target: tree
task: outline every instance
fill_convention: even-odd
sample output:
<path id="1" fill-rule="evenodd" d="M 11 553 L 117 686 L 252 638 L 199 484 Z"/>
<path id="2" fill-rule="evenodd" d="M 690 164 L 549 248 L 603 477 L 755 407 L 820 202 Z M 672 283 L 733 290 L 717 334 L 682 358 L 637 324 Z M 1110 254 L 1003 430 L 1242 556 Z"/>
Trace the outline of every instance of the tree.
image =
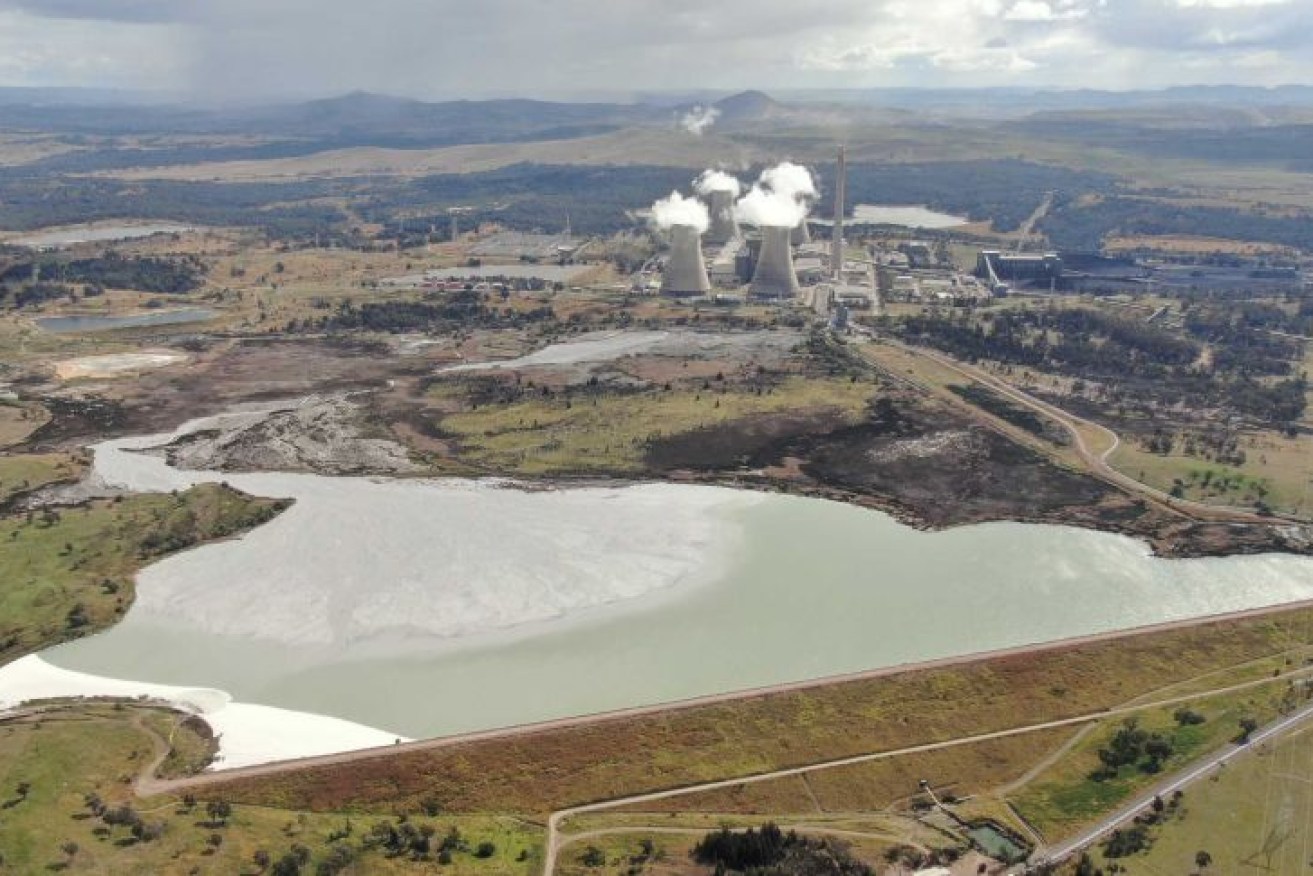
<path id="1" fill-rule="evenodd" d="M 223 800 L 214 800 L 206 803 L 206 812 L 212 822 L 218 824 L 224 824 L 231 814 L 232 810 L 231 804 Z"/>
<path id="2" fill-rule="evenodd" d="M 1248 743 L 1252 734 L 1257 730 L 1259 725 L 1257 720 L 1252 717 L 1245 716 L 1239 720 L 1240 733 L 1234 740 L 1236 744 L 1243 745 Z"/>
<path id="3" fill-rule="evenodd" d="M 606 862 L 606 855 L 599 847 L 589 845 L 581 857 L 581 863 L 587 867 L 594 868 L 604 866 Z"/>
<path id="4" fill-rule="evenodd" d="M 1195 856 L 1195 862 L 1198 868 L 1203 869 L 1211 865 L 1212 861 L 1210 853 L 1204 850 L 1199 850 Z"/>
<path id="5" fill-rule="evenodd" d="M 474 853 L 475 857 L 483 859 L 490 858 L 496 853 L 496 845 L 490 841 L 483 841 L 478 844 Z"/>
<path id="6" fill-rule="evenodd" d="M 261 849 L 257 849 L 252 856 L 253 863 L 259 868 L 261 872 L 268 868 L 271 862 L 271 857 L 268 851 Z"/>

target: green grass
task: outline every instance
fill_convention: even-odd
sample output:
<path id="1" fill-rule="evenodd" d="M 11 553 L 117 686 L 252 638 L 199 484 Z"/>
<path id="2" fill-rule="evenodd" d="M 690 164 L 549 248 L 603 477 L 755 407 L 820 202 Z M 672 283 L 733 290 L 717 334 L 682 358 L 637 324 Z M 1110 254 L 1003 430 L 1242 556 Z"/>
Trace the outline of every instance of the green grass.
<path id="1" fill-rule="evenodd" d="M 72 482 L 79 479 L 86 467 L 84 460 L 70 454 L 53 453 L 49 454 L 28 454 L 8 456 L 0 456 L 0 507 L 17 496 L 53 483 Z"/>
<path id="2" fill-rule="evenodd" d="M 280 501 L 253 498 L 221 485 L 203 485 L 175 495 L 151 494 L 96 501 L 74 508 L 47 510 L 0 520 L 0 665 L 52 644 L 94 632 L 116 623 L 133 601 L 135 572 L 152 560 L 204 542 L 233 535 L 273 518 L 286 504 Z"/>
<path id="3" fill-rule="evenodd" d="M 1206 850 L 1213 860 L 1206 873 L 1307 873 L 1309 852 L 1313 844 L 1313 732 L 1306 730 L 1233 757 L 1218 773 L 1187 790 L 1181 815 L 1154 830 L 1152 846 L 1145 852 L 1117 860 L 1129 874 L 1196 873 L 1195 855 Z"/>
<path id="4" fill-rule="evenodd" d="M 412 811 L 406 818 L 418 828 L 431 828 L 437 841 L 455 826 L 470 849 L 453 853 L 451 864 L 438 867 L 431 852 L 425 860 L 387 856 L 381 847 L 366 849 L 368 833 L 376 823 L 399 824 L 396 816 L 355 817 L 340 813 L 311 814 L 270 808 L 235 806 L 225 826 L 209 825 L 203 799 L 192 808 L 176 798 L 134 799 L 129 782 L 154 755 L 154 743 L 140 725 L 171 721 L 171 716 L 161 711 L 130 706 L 86 706 L 37 721 L 12 722 L 0 728 L 0 816 L 0 849 L 4 872 L 32 873 L 65 869 L 70 873 L 154 874 L 257 874 L 254 852 L 265 849 L 275 861 L 299 843 L 309 851 L 311 861 L 301 872 L 314 873 L 333 845 L 348 847 L 357 859 L 348 873 L 395 874 L 438 871 L 459 876 L 495 876 L 534 873 L 541 860 L 541 830 L 511 818 L 430 816 Z M 87 794 L 96 794 L 111 808 L 130 804 L 146 823 L 161 826 L 158 839 L 135 843 L 127 826 L 108 827 L 86 807 Z M 484 841 L 494 843 L 496 852 L 484 860 L 471 853 Z M 351 834 L 330 843 L 329 837 L 349 826 Z M 71 856 L 62 847 L 71 841 L 78 847 Z M 216 847 L 210 841 L 215 834 L 221 839 Z"/>
<path id="5" fill-rule="evenodd" d="M 650 441 L 754 415 L 836 410 L 858 418 L 874 392 L 870 383 L 835 379 L 809 379 L 793 377 L 760 394 L 739 387 L 720 392 L 715 381 L 710 389 L 698 390 L 681 388 L 623 395 L 617 394 L 524 400 L 448 415 L 442 419 L 441 428 L 458 437 L 462 461 L 502 472 L 523 474 L 633 472 L 643 470 L 644 454 Z"/>
<path id="6" fill-rule="evenodd" d="M 1161 734 L 1171 741 L 1174 751 L 1157 774 L 1145 772 L 1136 765 L 1121 766 L 1114 777 L 1098 780 L 1090 776 L 1101 766 L 1096 752 L 1107 744 L 1123 725 L 1122 719 L 1105 722 L 1064 757 L 1009 798 L 1018 811 L 1049 840 L 1057 840 L 1116 807 L 1142 789 L 1161 779 L 1162 775 L 1185 767 L 1190 761 L 1228 743 L 1239 731 L 1239 719 L 1248 715 L 1264 723 L 1277 715 L 1285 682 L 1225 697 L 1202 700 L 1189 707 L 1207 718 L 1203 724 L 1179 727 L 1173 718 L 1174 709 L 1147 711 L 1138 719 L 1140 728 Z"/>

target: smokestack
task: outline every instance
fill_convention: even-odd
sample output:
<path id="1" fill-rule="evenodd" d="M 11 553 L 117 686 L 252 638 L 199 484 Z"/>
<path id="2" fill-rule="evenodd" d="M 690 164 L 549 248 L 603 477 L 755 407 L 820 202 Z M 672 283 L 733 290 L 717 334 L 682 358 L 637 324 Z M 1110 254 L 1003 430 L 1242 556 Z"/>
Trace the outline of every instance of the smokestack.
<path id="1" fill-rule="evenodd" d="M 710 191 L 707 195 L 711 224 L 705 238 L 710 244 L 724 244 L 740 236 L 740 232 L 734 216 L 733 209 L 736 193 L 730 189 Z"/>
<path id="2" fill-rule="evenodd" d="M 799 224 L 792 229 L 791 236 L 791 244 L 795 246 L 811 243 L 811 238 L 809 226 L 806 217 Z"/>
<path id="3" fill-rule="evenodd" d="M 664 274 L 660 292 L 667 295 L 685 296 L 706 295 L 711 288 L 701 248 L 699 228 L 691 225 L 677 224 L 670 227 L 671 251 Z"/>
<path id="4" fill-rule="evenodd" d="M 762 246 L 749 291 L 753 296 L 763 298 L 793 298 L 801 294 L 793 263 L 790 241 L 792 226 L 762 226 Z"/>
<path id="5" fill-rule="evenodd" d="M 846 209 L 846 154 L 845 149 L 841 144 L 838 154 L 835 188 L 835 211 L 833 227 L 832 253 L 831 257 L 833 274 L 836 281 L 842 281 L 843 261 L 843 241 L 844 221 Z"/>

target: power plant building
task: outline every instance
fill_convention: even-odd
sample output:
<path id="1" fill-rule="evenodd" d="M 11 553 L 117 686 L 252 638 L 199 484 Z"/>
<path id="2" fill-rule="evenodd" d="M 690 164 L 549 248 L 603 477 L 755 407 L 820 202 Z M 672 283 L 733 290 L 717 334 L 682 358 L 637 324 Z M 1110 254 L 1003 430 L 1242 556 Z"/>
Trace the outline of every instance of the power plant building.
<path id="1" fill-rule="evenodd" d="M 696 227 L 689 225 L 675 225 L 670 229 L 671 251 L 667 261 L 660 289 L 661 294 L 676 296 L 698 296 L 708 294 L 711 286 L 701 247 L 701 236 Z"/>
<path id="2" fill-rule="evenodd" d="M 755 298 L 778 299 L 797 298 L 801 293 L 793 262 L 791 242 L 792 227 L 784 226 L 762 226 L 761 230 L 761 249 L 756 261 L 749 292 Z"/>

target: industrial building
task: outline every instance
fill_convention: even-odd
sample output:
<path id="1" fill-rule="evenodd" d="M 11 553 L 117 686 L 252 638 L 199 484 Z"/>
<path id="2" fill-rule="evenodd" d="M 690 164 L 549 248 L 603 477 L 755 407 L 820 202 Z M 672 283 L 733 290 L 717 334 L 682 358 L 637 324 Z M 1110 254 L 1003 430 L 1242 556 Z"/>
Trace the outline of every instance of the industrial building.
<path id="1" fill-rule="evenodd" d="M 711 286 L 703 255 L 699 230 L 692 225 L 673 225 L 670 230 L 671 251 L 664 270 L 660 291 L 662 295 L 688 296 L 701 296 L 710 292 Z"/>
<path id="2" fill-rule="evenodd" d="M 987 281 L 995 294 L 1006 294 L 1011 283 L 1038 283 L 1053 287 L 1061 282 L 1063 274 L 1063 260 L 1057 252 L 1039 254 L 1017 253 L 1006 253 L 996 250 L 982 250 L 977 257 L 976 275 Z"/>

